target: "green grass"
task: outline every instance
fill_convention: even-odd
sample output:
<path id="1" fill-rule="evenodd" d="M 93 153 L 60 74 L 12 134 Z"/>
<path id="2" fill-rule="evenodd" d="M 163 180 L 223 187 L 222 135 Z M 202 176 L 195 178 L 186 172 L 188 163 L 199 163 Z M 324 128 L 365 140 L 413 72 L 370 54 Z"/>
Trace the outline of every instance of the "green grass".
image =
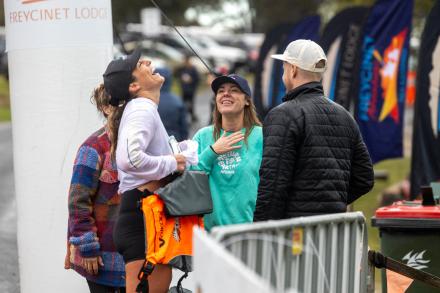
<path id="1" fill-rule="evenodd" d="M 380 245 L 379 232 L 378 228 L 371 226 L 371 219 L 374 215 L 376 210 L 380 207 L 381 194 L 387 187 L 391 186 L 407 177 L 410 171 L 410 158 L 404 158 L 400 159 L 387 160 L 379 163 L 374 166 L 375 170 L 387 170 L 389 175 L 387 180 L 376 180 L 374 188 L 367 194 L 358 199 L 353 205 L 353 210 L 363 212 L 366 218 L 368 229 L 368 240 L 369 248 L 373 250 L 380 251 Z M 376 289 L 379 293 L 381 281 L 380 270 L 376 269 L 376 273 L 375 277 L 376 281 Z"/>
<path id="2" fill-rule="evenodd" d="M 378 229 L 371 226 L 371 217 L 374 216 L 376 209 L 379 207 L 382 191 L 388 187 L 404 179 L 408 176 L 410 168 L 410 158 L 399 159 L 387 160 L 379 163 L 374 166 L 375 170 L 387 170 L 389 174 L 388 180 L 376 180 L 374 187 L 369 193 L 363 196 L 354 203 L 353 208 L 354 210 L 363 212 L 366 218 L 368 226 L 368 240 L 370 248 L 376 250 L 380 250 L 379 243 Z"/>
<path id="3" fill-rule="evenodd" d="M 11 113 L 9 107 L 0 107 L 0 122 L 9 121 L 11 120 Z"/>
<path id="4" fill-rule="evenodd" d="M 3 76 L 0 76 L 0 100 L 9 101 L 9 83 L 7 79 Z"/>
<path id="5" fill-rule="evenodd" d="M 10 107 L 9 96 L 9 84 L 5 77 L 4 76 L 0 76 L 0 122 L 5 121 L 10 121 L 11 119 Z"/>

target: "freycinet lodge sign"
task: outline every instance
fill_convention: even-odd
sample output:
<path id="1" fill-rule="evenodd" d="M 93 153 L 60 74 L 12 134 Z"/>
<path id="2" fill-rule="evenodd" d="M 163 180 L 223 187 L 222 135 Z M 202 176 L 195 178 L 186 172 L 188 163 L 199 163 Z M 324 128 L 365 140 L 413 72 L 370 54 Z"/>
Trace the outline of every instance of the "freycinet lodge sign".
<path id="1" fill-rule="evenodd" d="M 51 47 L 74 46 L 82 44 L 90 44 L 111 43 L 112 34 L 111 27 L 111 0 L 106 0 L 5 0 L 5 19 L 7 35 L 7 50 L 26 49 L 32 48 Z M 96 29 L 90 30 L 90 27 L 95 27 Z"/>
<path id="2" fill-rule="evenodd" d="M 9 23 L 25 23 L 30 22 L 49 21 L 53 21 L 66 20 L 71 18 L 76 19 L 106 19 L 108 14 L 108 10 L 104 8 L 88 7 L 83 7 L 79 8 L 77 7 L 73 9 L 67 7 L 59 8 L 41 9 L 23 10 L 13 11 L 9 13 Z"/>

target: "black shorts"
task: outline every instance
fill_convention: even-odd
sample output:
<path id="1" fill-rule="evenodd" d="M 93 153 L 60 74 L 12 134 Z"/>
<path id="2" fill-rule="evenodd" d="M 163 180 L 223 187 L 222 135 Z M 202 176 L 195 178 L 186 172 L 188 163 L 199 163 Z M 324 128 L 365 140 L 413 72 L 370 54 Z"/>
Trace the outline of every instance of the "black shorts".
<path id="1" fill-rule="evenodd" d="M 114 243 L 118 252 L 123 256 L 125 263 L 131 262 L 132 261 L 145 259 L 145 233 L 143 213 L 140 208 L 140 200 L 150 193 L 146 192 L 142 192 L 137 189 L 133 189 L 122 193 L 119 215 L 115 225 L 113 233 Z"/>

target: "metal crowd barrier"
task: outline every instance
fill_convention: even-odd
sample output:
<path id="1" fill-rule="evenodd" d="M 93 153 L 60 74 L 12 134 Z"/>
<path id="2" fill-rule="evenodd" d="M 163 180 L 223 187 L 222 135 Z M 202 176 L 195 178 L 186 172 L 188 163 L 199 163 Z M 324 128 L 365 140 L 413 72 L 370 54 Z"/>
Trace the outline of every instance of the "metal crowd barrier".
<path id="1" fill-rule="evenodd" d="M 286 220 L 262 222 L 253 224 L 245 224 L 214 228 L 209 237 L 213 239 L 243 263 L 249 269 L 254 272 L 273 289 L 272 292 L 331 293 L 367 293 L 367 282 L 374 282 L 374 280 L 368 280 L 367 233 L 364 215 L 359 212 L 352 212 L 290 219 Z M 215 277 L 221 282 L 221 271 Z"/>

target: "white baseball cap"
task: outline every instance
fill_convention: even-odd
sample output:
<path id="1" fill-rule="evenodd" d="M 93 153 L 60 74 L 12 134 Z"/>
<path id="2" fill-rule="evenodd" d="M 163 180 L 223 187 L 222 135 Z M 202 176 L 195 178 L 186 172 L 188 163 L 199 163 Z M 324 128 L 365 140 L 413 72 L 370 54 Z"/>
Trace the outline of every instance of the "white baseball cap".
<path id="1" fill-rule="evenodd" d="M 284 61 L 297 66 L 302 69 L 306 71 L 313 72 L 319 72 L 321 73 L 325 71 L 327 66 L 327 59 L 325 54 L 322 48 L 316 43 L 310 40 L 300 39 L 291 42 L 286 48 L 283 54 L 270 55 L 272 58 Z"/>

